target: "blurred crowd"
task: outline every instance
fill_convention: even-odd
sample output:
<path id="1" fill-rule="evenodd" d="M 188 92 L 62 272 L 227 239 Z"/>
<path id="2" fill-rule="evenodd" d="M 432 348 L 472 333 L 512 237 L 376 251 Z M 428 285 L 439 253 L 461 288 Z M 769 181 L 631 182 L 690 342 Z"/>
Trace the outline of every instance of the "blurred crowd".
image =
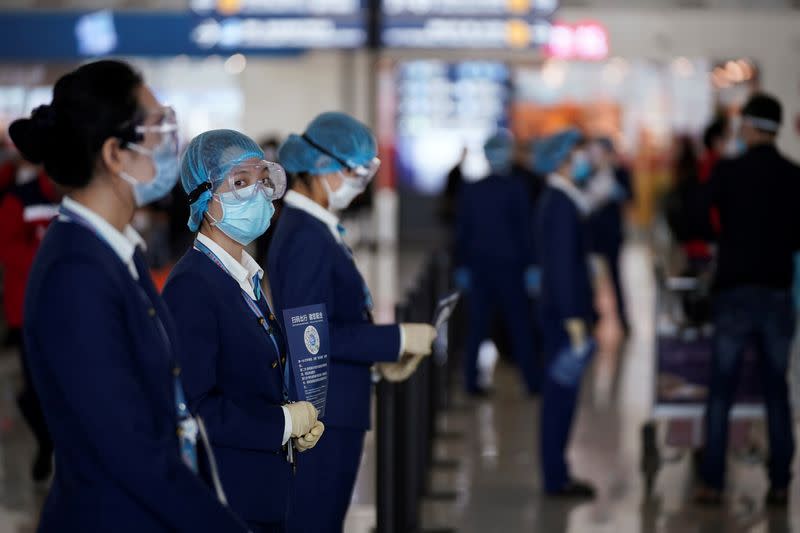
<path id="1" fill-rule="evenodd" d="M 490 338 L 516 363 L 528 394 L 541 396 L 541 464 L 547 493 L 559 496 L 589 497 L 595 493 L 590 485 L 572 477 L 565 455 L 582 376 L 596 351 L 597 281 L 605 277 L 613 288 L 617 323 L 624 339 L 635 329 L 624 304 L 636 294 L 624 294 L 619 258 L 626 240 L 625 212 L 635 193 L 631 174 L 610 138 L 588 136 L 574 128 L 547 137 L 522 140 L 500 130 L 483 147 L 492 172 L 478 181 L 466 177 L 458 164 L 451 172 L 440 205 L 441 219 L 450 227 L 455 284 L 466 294 L 469 304 L 469 326 L 464 352 L 464 384 L 468 394 L 481 397 L 491 393 L 482 358 Z M 780 154 L 775 141 L 783 123 L 782 105 L 768 94 L 754 94 L 736 117 L 717 116 L 699 139 L 688 137 L 676 139 L 672 186 L 661 199 L 661 219 L 666 223 L 670 257 L 655 260 L 667 270 L 663 277 L 689 279 L 696 289 L 683 294 L 686 321 L 712 332 L 704 381 L 705 439 L 695 497 L 698 502 L 714 504 L 722 501 L 730 412 L 734 403 L 744 354 L 751 347 L 757 352 L 770 446 L 768 503 L 786 506 L 794 444 L 787 377 L 796 318 L 792 303 L 793 283 L 797 292 L 796 258 L 800 243 L 800 217 L 793 203 L 800 192 L 800 168 Z"/>

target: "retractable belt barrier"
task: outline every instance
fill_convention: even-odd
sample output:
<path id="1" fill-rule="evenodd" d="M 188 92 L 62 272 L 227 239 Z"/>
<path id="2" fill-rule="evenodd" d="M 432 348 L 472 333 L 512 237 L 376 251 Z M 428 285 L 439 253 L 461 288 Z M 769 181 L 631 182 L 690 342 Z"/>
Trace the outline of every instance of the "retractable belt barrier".
<path id="1" fill-rule="evenodd" d="M 452 377 L 458 363 L 450 353 L 448 339 L 465 333 L 456 331 L 457 325 L 450 322 L 435 343 L 433 355 L 425 360 L 409 380 L 397 384 L 382 380 L 377 384 L 376 436 L 377 452 L 376 479 L 377 533 L 407 533 L 421 531 L 420 509 L 424 498 L 436 498 L 431 486 L 431 473 L 438 460 L 434 447 L 438 435 L 437 420 L 440 414 L 450 407 L 449 391 Z M 438 253 L 431 256 L 418 276 L 415 284 L 396 309 L 396 322 L 431 322 L 438 300 L 446 295 L 451 288 L 450 261 L 446 254 Z"/>

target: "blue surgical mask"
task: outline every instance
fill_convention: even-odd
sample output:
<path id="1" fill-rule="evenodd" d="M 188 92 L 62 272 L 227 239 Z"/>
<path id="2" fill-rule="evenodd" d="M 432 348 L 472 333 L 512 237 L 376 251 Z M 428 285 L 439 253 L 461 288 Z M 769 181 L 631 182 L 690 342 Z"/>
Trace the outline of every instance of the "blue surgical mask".
<path id="1" fill-rule="evenodd" d="M 729 158 L 733 158 L 738 157 L 744 154 L 747 150 L 747 145 L 741 137 L 736 137 L 729 141 L 726 147 L 724 155 Z"/>
<path id="2" fill-rule="evenodd" d="M 173 189 L 179 178 L 179 162 L 175 146 L 165 142 L 153 150 L 132 143 L 128 143 L 128 148 L 151 158 L 156 169 L 156 173 L 152 180 L 145 182 L 139 181 L 126 172 L 120 172 L 120 176 L 131 185 L 137 207 L 141 207 L 162 199 Z"/>
<path id="3" fill-rule="evenodd" d="M 588 156 L 584 151 L 576 151 L 572 157 L 572 176 L 578 184 L 586 183 L 592 174 L 592 166 Z"/>
<path id="4" fill-rule="evenodd" d="M 227 192 L 217 195 L 223 214 L 220 220 L 215 222 L 209 214 L 215 226 L 232 239 L 245 246 L 266 232 L 270 225 L 271 219 L 275 211 L 273 204 L 263 192 L 256 193 L 248 200 L 241 200 L 232 192 Z"/>

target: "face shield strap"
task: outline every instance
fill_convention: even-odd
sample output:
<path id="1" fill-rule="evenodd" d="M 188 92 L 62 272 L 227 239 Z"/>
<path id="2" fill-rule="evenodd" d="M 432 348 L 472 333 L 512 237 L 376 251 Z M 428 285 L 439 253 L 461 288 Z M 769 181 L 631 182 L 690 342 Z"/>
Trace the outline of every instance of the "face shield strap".
<path id="1" fill-rule="evenodd" d="M 351 165 L 325 148 L 318 144 L 310 138 L 307 134 L 303 133 L 301 136 L 302 139 L 314 148 L 326 155 L 330 157 L 348 169 L 354 168 Z"/>
<path id="2" fill-rule="evenodd" d="M 189 203 L 190 205 L 198 201 L 200 197 L 203 193 L 212 189 L 212 184 L 209 182 L 204 182 L 194 189 L 188 196 Z"/>
<path id="3" fill-rule="evenodd" d="M 742 121 L 760 130 L 770 133 L 776 133 L 780 130 L 780 125 L 778 122 L 768 119 L 748 115 L 742 116 Z"/>

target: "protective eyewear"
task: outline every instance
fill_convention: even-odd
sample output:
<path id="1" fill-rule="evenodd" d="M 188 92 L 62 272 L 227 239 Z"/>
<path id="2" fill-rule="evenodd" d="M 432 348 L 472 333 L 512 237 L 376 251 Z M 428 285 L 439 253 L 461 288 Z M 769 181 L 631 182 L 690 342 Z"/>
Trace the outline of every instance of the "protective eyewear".
<path id="1" fill-rule="evenodd" d="M 354 186 L 363 190 L 368 186 L 377 173 L 381 165 L 381 161 L 379 158 L 375 157 L 365 165 L 361 165 L 354 167 L 348 167 L 346 172 L 343 172 L 343 177 L 354 182 Z"/>
<path id="2" fill-rule="evenodd" d="M 377 173 L 381 164 L 380 158 L 375 157 L 366 164 L 359 165 L 343 159 L 332 153 L 327 149 L 317 143 L 307 135 L 303 133 L 302 137 L 307 143 L 319 151 L 330 157 L 345 167 L 346 171 L 342 175 L 347 179 L 356 180 L 355 186 L 360 188 L 365 189 Z"/>
<path id="3" fill-rule="evenodd" d="M 285 172 L 282 166 L 274 162 L 262 160 L 257 162 L 249 162 L 236 165 L 226 175 L 227 187 L 219 188 L 217 192 L 231 192 L 233 197 L 239 201 L 248 201 L 261 192 L 271 201 L 280 199 L 286 191 L 287 181 Z"/>
<path id="4" fill-rule="evenodd" d="M 178 137 L 178 128 L 174 110 L 169 107 L 164 107 L 147 112 L 141 124 L 134 126 L 132 130 L 139 142 L 127 141 L 124 147 L 141 154 L 152 157 L 155 152 L 168 151 L 177 155 L 179 146 Z M 145 147 L 140 143 L 152 141 L 155 135 L 155 142 L 152 148 Z"/>

